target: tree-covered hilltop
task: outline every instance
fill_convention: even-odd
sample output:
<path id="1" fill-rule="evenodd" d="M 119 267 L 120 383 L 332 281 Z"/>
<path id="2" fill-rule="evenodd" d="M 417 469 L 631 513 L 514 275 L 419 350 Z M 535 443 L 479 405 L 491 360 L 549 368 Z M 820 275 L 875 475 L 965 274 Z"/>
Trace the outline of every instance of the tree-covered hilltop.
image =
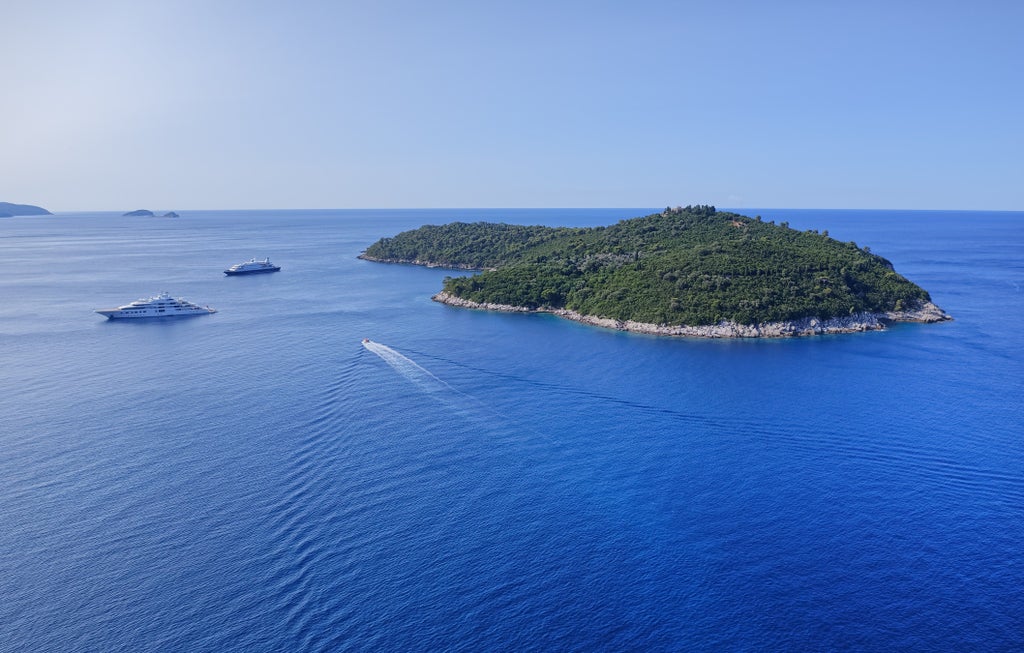
<path id="1" fill-rule="evenodd" d="M 826 232 L 801 231 L 733 213 L 715 211 L 714 206 L 690 206 L 621 222 L 607 227 L 581 228 L 532 227 L 478 222 L 428 226 L 377 241 L 361 256 L 373 260 L 483 269 L 479 275 L 445 278 L 444 292 L 464 300 L 537 309 L 567 309 L 584 315 L 663 325 L 706 325 L 727 321 L 744 324 L 787 321 L 810 317 L 824 319 L 866 312 L 875 313 L 907 310 L 930 300 L 927 292 L 895 272 L 890 262 L 853 243 L 832 240 Z"/>
<path id="2" fill-rule="evenodd" d="M 489 269 L 509 264 L 525 254 L 531 249 L 550 241 L 579 233 L 579 229 L 478 222 L 470 224 L 458 222 L 440 226 L 427 225 L 413 231 L 404 232 L 392 238 L 384 238 L 370 246 L 360 257 L 370 260 L 420 264 L 454 268 Z"/>

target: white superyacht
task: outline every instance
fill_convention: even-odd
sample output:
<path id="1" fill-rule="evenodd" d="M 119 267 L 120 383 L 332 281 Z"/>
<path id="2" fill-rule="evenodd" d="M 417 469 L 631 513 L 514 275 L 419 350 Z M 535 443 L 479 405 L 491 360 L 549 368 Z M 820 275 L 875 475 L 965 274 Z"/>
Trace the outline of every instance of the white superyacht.
<path id="1" fill-rule="evenodd" d="M 166 291 L 147 299 L 141 299 L 134 301 L 129 304 L 110 309 L 99 309 L 94 312 L 105 316 L 109 319 L 124 319 L 170 317 L 181 317 L 215 313 L 216 310 L 207 306 L 200 306 L 181 298 L 173 298 Z"/>

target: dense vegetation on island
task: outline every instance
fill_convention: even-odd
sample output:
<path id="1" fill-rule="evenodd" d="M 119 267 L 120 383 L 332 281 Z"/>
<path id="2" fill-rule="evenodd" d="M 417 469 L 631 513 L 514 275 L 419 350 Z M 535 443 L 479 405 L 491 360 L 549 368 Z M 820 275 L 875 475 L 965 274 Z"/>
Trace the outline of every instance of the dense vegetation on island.
<path id="1" fill-rule="evenodd" d="M 9 216 L 44 215 L 52 215 L 52 213 L 44 208 L 35 205 L 17 204 L 6 202 L 0 202 L 0 214 L 5 214 Z"/>
<path id="2" fill-rule="evenodd" d="M 623 221 L 607 227 L 563 228 L 486 223 L 458 223 L 424 227 L 375 242 L 361 256 L 366 259 L 485 270 L 477 275 L 445 278 L 443 291 L 468 301 L 542 309 L 569 309 L 585 315 L 665 325 L 703 325 L 729 321 L 744 325 L 809 318 L 832 318 L 867 312 L 902 311 L 930 300 L 927 292 L 895 272 L 890 262 L 851 242 L 838 242 L 824 232 L 792 230 L 785 221 L 779 225 L 701 205 L 670 208 L 661 213 Z"/>

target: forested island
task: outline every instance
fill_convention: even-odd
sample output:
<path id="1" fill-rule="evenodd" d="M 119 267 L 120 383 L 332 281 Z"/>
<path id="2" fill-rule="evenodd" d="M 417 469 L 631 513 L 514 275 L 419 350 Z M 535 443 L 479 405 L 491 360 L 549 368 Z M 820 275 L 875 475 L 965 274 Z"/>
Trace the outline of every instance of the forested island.
<path id="1" fill-rule="evenodd" d="M 674 208 L 604 227 L 565 228 L 478 222 L 426 226 L 375 242 L 359 257 L 371 261 L 403 263 L 482 271 L 471 276 L 445 277 L 443 289 L 434 299 L 451 305 L 509 311 L 542 311 L 597 325 L 640 332 L 711 337 L 752 337 L 806 335 L 879 329 L 894 321 L 936 322 L 951 318 L 931 302 L 928 293 L 896 272 L 889 261 L 852 242 L 840 242 L 829 237 L 828 232 L 802 231 L 734 213 L 716 211 L 714 206 L 701 205 Z"/>

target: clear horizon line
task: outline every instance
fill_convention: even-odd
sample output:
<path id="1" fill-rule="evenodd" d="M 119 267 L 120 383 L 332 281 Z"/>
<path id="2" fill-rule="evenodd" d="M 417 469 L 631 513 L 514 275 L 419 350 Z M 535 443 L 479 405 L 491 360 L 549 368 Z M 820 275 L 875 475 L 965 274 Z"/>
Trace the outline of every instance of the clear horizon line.
<path id="1" fill-rule="evenodd" d="M 157 213 L 162 212 L 201 211 L 205 212 L 222 211 L 393 211 L 416 210 L 455 211 L 482 210 L 634 210 L 660 209 L 660 206 L 471 206 L 422 207 L 410 206 L 374 207 L 367 206 L 357 207 L 273 207 L 265 208 L 243 207 L 221 208 L 176 208 L 144 209 Z M 717 209 L 740 213 L 744 211 L 767 210 L 806 211 L 909 211 L 932 212 L 936 211 L 953 212 L 998 212 L 1015 213 L 1024 212 L 1024 209 L 958 208 L 903 208 L 881 207 L 805 207 L 761 206 L 741 207 L 719 206 L 711 204 Z M 64 210 L 51 210 L 51 213 L 100 213 L 121 212 L 125 213 L 141 209 L 66 209 Z M 40 217 L 38 216 L 14 216 L 18 217 Z"/>

